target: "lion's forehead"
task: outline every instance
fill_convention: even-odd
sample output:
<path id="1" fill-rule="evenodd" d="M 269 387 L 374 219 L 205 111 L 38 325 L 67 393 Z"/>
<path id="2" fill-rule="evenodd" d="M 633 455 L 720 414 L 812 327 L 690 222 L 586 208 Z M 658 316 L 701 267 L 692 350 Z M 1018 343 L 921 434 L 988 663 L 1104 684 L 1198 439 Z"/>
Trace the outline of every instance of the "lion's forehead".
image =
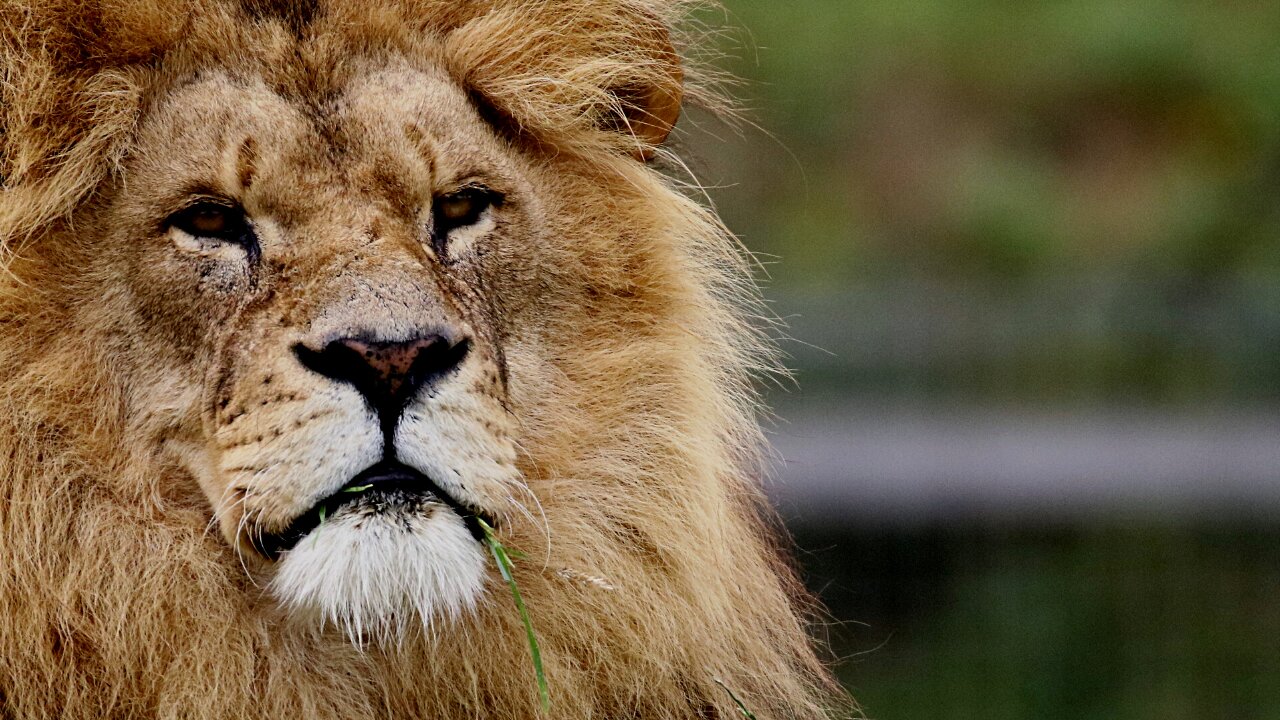
<path id="1" fill-rule="evenodd" d="M 207 70 L 174 86 L 147 116 L 134 154 L 135 172 L 148 180 L 149 187 L 166 187 L 175 193 L 201 188 L 243 195 L 246 208 L 273 211 L 293 221 L 340 206 L 344 194 L 394 207 L 415 207 L 428 199 L 433 185 L 481 172 L 506 177 L 516 174 L 510 160 L 459 84 L 432 66 L 412 67 L 405 60 L 393 57 L 352 61 L 358 69 L 345 74 L 341 82 L 321 92 L 288 92 L 276 78 Z"/>

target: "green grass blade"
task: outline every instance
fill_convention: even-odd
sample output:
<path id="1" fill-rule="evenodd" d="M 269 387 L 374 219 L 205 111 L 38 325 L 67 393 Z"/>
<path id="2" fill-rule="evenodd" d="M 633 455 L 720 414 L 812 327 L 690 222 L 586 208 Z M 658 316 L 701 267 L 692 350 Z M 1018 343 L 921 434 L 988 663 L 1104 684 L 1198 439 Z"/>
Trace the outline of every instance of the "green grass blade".
<path id="1" fill-rule="evenodd" d="M 730 688 L 717 678 L 713 678 L 713 682 L 723 688 L 737 706 L 744 717 L 748 720 L 756 720 L 755 716 L 742 702 Z"/>
<path id="2" fill-rule="evenodd" d="M 477 519 L 485 537 L 486 542 L 498 566 L 501 575 L 508 585 L 522 620 L 530 650 L 543 711 L 548 711 L 550 706 L 549 691 L 544 671 L 540 648 L 532 625 L 531 618 L 513 576 L 511 559 L 506 548 L 496 537 L 491 527 L 483 520 Z"/>
<path id="3" fill-rule="evenodd" d="M 321 505 L 319 509 L 317 527 L 312 530 L 308 541 L 313 547 L 317 541 L 319 525 L 323 523 L 327 516 L 327 506 Z"/>

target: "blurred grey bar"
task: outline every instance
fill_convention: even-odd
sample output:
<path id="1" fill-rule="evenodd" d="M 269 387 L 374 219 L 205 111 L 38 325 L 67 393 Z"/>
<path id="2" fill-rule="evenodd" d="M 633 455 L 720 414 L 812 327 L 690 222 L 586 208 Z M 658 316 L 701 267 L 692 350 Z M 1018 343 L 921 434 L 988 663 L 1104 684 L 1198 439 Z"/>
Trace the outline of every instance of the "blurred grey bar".
<path id="1" fill-rule="evenodd" d="M 940 408 L 808 407 L 784 410 L 769 436 L 779 460 L 768 489 L 784 517 L 793 522 L 832 524 L 910 524 L 981 520 L 1042 522 L 1075 521 L 1086 517 L 1141 520 L 1190 519 L 1220 521 L 1280 519 L 1280 410 L 1180 412 L 1135 409 L 1061 410 Z"/>

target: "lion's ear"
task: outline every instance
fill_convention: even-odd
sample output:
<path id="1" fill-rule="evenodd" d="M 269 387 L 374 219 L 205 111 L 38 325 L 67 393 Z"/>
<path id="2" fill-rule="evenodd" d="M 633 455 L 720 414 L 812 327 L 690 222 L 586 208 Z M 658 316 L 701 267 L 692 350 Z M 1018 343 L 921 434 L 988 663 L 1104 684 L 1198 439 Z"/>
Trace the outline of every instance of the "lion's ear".
<path id="1" fill-rule="evenodd" d="M 649 161 L 668 137 L 681 115 L 683 94 L 683 70 L 680 59 L 665 26 L 657 23 L 645 35 L 636 59 L 643 71 L 631 82 L 609 90 L 618 99 L 621 114 L 616 123 L 617 129 L 630 134 L 636 142 L 633 154 L 642 161 Z"/>
<path id="2" fill-rule="evenodd" d="M 518 0 L 493 0 L 494 4 L 465 5 L 466 13 L 445 29 L 444 58 L 452 73 L 460 79 L 503 128 L 550 146 L 622 150 L 643 161 L 651 159 L 679 119 L 683 97 L 684 72 L 665 19 L 658 12 L 637 2 L 563 3 L 531 3 Z"/>

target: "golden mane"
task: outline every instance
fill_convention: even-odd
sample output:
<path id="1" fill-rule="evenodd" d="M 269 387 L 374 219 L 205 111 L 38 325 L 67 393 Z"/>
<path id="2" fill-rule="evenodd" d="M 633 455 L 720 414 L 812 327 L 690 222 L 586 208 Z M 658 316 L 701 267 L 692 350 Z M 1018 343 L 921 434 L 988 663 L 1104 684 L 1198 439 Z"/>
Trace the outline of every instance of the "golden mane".
<path id="1" fill-rule="evenodd" d="M 392 648 L 358 650 L 343 638 L 294 631 L 254 586 L 211 524 L 206 502 L 129 416 L 134 389 L 114 366 L 122 335 L 108 316 L 91 325 L 68 323 L 78 298 L 111 293 L 113 279 L 73 275 L 82 213 L 91 212 L 103 186 L 118 181 L 141 117 L 172 86 L 214 65 L 247 74 L 294 63 L 306 73 L 279 73 L 291 93 L 320 96 L 343 78 L 348 57 L 394 53 L 443 66 L 512 142 L 574 159 L 610 189 L 609 240 L 671 266 L 664 276 L 641 276 L 623 263 L 600 262 L 589 282 L 602 293 L 647 295 L 633 310 L 582 314 L 580 333 L 610 349 L 575 362 L 575 398 L 597 398 L 543 419 L 538 458 L 542 501 L 574 509 L 575 522 L 559 525 L 553 565 L 536 550 L 547 540 L 532 529 L 511 539 L 529 553 L 517 576 L 542 642 L 553 699 L 551 716 L 569 718 L 731 718 L 739 712 L 721 681 L 761 718 L 817 718 L 850 711 L 806 636 L 807 597 L 775 545 L 776 526 L 759 486 L 762 467 L 753 378 L 773 364 L 771 348 L 749 318 L 759 309 L 746 260 L 713 213 L 681 194 L 676 183 L 633 156 L 647 154 L 636 92 L 683 94 L 687 102 L 720 105 L 709 75 L 654 46 L 695 7 L 685 0 L 243 0 L 0 0 L 0 241 L 8 255 L 0 308 L 0 361 L 9 371 L 0 385 L 0 557 L 0 718 L 152 717 L 537 717 L 538 705 L 520 623 L 505 596 L 480 605 L 465 627 Z M 580 485 L 583 478 L 609 478 L 608 485 Z M 701 50 L 676 36 L 685 55 Z"/>

